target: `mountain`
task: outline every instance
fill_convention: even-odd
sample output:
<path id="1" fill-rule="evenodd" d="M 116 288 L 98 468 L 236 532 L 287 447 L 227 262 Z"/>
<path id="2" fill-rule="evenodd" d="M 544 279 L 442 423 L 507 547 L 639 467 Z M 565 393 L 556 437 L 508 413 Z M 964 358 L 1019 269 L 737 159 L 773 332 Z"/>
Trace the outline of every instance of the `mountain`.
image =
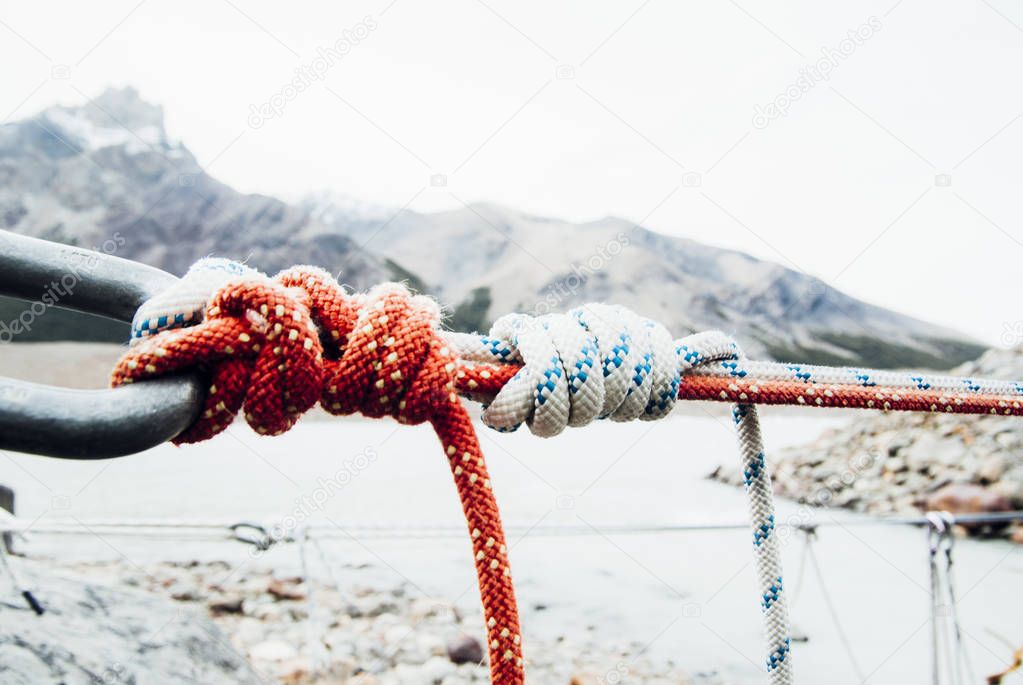
<path id="1" fill-rule="evenodd" d="M 664 322 L 676 336 L 713 326 L 736 334 L 751 355 L 827 363 L 945 368 L 978 355 L 984 348 L 961 334 L 885 310 L 844 295 L 812 277 L 745 254 L 663 235 L 615 217 L 579 224 L 527 214 L 487 203 L 432 214 L 393 210 L 322 192 L 292 204 L 264 195 L 240 193 L 207 174 L 183 144 L 167 137 L 161 107 L 145 102 L 134 89 L 110 89 L 82 107 L 53 106 L 29 118 L 0 126 L 0 228 L 85 247 L 102 247 L 117 236 L 116 254 L 181 274 L 197 258 L 211 254 L 241 258 L 269 273 L 295 263 L 313 263 L 342 274 L 345 282 L 361 289 L 381 280 L 398 278 L 451 304 L 449 324 L 458 329 L 482 329 L 504 311 L 543 313 L 597 300 L 617 302 Z M 81 337 L 84 323 L 61 315 L 43 317 L 27 339 Z M 0 301 L 0 321 L 16 315 L 22 305 Z"/>
<path id="2" fill-rule="evenodd" d="M 383 220 L 360 211 L 345 211 L 352 203 L 319 195 L 302 203 L 313 215 L 372 250 L 379 250 L 423 279 L 427 290 L 453 306 L 453 322 L 457 327 L 483 329 L 502 312 L 544 313 L 594 301 L 614 301 L 663 322 L 676 337 L 701 329 L 718 328 L 735 334 L 751 356 L 834 364 L 865 364 L 884 367 L 915 366 L 945 368 L 979 355 L 984 347 L 959 333 L 886 310 L 845 295 L 813 277 L 743 253 L 657 233 L 627 221 L 612 217 L 581 224 L 535 216 L 491 204 L 476 204 L 450 211 L 428 214 L 405 211 Z"/>
<path id="3" fill-rule="evenodd" d="M 134 89 L 110 89 L 81 107 L 55 106 L 25 120 L 0 126 L 0 227 L 20 233 L 87 247 L 101 246 L 118 233 L 124 241 L 115 254 L 149 263 L 182 274 L 195 259 L 212 254 L 237 256 L 272 272 L 297 262 L 321 263 L 344 269 L 346 281 L 361 287 L 394 275 L 382 260 L 359 249 L 349 238 L 313 220 L 308 212 L 269 196 L 240 193 L 207 174 L 186 147 L 166 136 L 162 108 L 144 102 Z"/>

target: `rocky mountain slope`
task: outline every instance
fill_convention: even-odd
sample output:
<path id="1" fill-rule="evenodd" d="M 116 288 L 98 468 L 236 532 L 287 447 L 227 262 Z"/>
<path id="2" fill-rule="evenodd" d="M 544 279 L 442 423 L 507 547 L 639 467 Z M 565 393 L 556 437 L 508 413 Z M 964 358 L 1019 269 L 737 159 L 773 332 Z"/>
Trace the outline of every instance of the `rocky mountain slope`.
<path id="1" fill-rule="evenodd" d="M 955 512 L 1014 510 L 1023 509 L 1023 423 L 1016 417 L 907 413 L 871 413 L 864 413 L 842 427 L 831 429 L 811 444 L 771 455 L 775 489 L 780 495 L 813 505 L 844 507 L 868 513 L 914 515 L 923 510 L 949 510 Z M 1023 347 L 1011 351 L 991 350 L 977 360 L 955 368 L 954 373 L 965 376 L 1013 379 L 1023 378 Z M 730 465 L 720 468 L 713 476 L 740 486 L 743 480 L 737 468 Z M 998 530 L 1023 542 L 1023 525 Z"/>
<path id="2" fill-rule="evenodd" d="M 582 224 L 531 215 L 491 204 L 477 204 L 450 211 L 428 214 L 403 211 L 384 222 L 319 195 L 303 204 L 319 218 L 372 250 L 380 250 L 419 276 L 428 290 L 454 306 L 454 324 L 463 328 L 484 328 L 504 311 L 537 313 L 562 310 L 590 301 L 614 301 L 665 323 L 676 337 L 705 328 L 719 328 L 737 335 L 750 355 L 824 363 L 945 368 L 977 356 L 984 348 L 960 334 L 862 302 L 827 286 L 814 277 L 738 252 L 662 235 L 627 221 L 613 217 Z"/>
<path id="3" fill-rule="evenodd" d="M 108 90 L 82 107 L 54 106 L 30 118 L 0 127 L 0 227 L 41 238 L 116 251 L 117 255 L 146 262 L 181 274 L 195 259 L 211 254 L 238 256 L 271 271 L 299 262 L 316 262 L 344 268 L 347 281 L 362 286 L 393 275 L 380 259 L 358 249 L 349 238 L 313 220 L 307 212 L 271 197 L 239 193 L 206 173 L 185 146 L 167 137 L 161 108 L 143 101 L 133 89 Z M 115 244 L 109 240 L 118 233 L 124 239 Z"/>
<path id="4" fill-rule="evenodd" d="M 658 234 L 615 217 L 578 225 L 486 204 L 430 214 L 374 208 L 321 194 L 294 205 L 263 195 L 241 194 L 207 174 L 184 145 L 167 137 L 161 107 L 145 102 L 133 89 L 109 90 L 81 107 L 54 106 L 26 119 L 0 126 L 0 228 L 58 241 L 103 249 L 181 274 L 196 258 L 211 254 L 242 258 L 268 272 L 296 263 L 315 263 L 343 274 L 344 282 L 360 288 L 386 278 L 400 278 L 451 305 L 452 327 L 484 329 L 500 313 L 511 311 L 542 313 L 596 300 L 619 302 L 665 322 L 676 336 L 712 326 L 737 334 L 751 354 L 783 359 L 882 366 L 921 366 L 944 368 L 977 356 L 983 348 L 961 334 L 876 307 L 835 291 L 813 277 L 740 253 Z M 64 319 L 48 316 L 30 335 L 37 339 L 53 339 L 51 327 Z M 20 305 L 0 301 L 0 320 L 16 315 Z M 67 330 L 83 331 L 81 321 L 66 325 Z"/>

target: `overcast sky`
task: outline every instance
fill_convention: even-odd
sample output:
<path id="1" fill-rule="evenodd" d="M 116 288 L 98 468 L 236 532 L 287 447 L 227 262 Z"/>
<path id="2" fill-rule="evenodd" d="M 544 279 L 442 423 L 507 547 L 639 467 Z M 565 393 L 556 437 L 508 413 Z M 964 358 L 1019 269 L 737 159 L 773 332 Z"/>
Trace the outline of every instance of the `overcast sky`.
<path id="1" fill-rule="evenodd" d="M 184 141 L 213 175 L 241 190 L 293 197 L 324 188 L 372 203 L 429 211 L 482 200 L 579 221 L 617 214 L 660 231 L 743 250 L 811 273 L 858 297 L 966 331 L 994 345 L 1023 334 L 1019 265 L 1023 260 L 1023 120 L 1023 8 L 1005 0 L 763 4 L 748 2 L 502 2 L 486 0 L 297 3 L 196 0 L 69 3 L 0 1 L 0 60 L 4 65 L 0 102 L 2 121 L 20 118 L 55 102 L 79 103 L 110 85 L 135 85 L 146 98 L 164 105 L 170 134 Z M 446 176 L 446 186 L 430 185 L 436 175 Z"/>

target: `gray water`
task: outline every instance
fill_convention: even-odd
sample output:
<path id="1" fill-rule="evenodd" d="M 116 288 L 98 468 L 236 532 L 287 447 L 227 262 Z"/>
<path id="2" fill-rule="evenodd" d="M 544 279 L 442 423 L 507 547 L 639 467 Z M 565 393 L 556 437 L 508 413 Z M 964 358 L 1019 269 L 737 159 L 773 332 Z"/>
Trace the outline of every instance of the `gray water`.
<path id="1" fill-rule="evenodd" d="M 746 521 L 744 493 L 704 478 L 715 464 L 739 458 L 726 406 L 701 416 L 679 416 L 654 424 L 600 424 L 544 441 L 525 433 L 501 434 L 480 430 L 506 527 L 526 639 L 591 636 L 676 665 L 689 672 L 717 671 L 737 683 L 763 683 L 760 617 L 747 530 L 627 534 L 607 530 L 620 525 Z M 87 463 L 9 454 L 0 459 L 0 479 L 17 490 L 20 517 L 41 523 L 102 518 L 203 518 L 301 523 L 355 530 L 350 538 L 341 531 L 322 543 L 339 582 L 346 584 L 405 584 L 411 592 L 455 599 L 469 611 L 478 611 L 473 567 L 450 474 L 431 430 L 383 421 L 305 422 L 285 436 L 264 440 L 239 425 L 210 443 L 183 448 L 163 446 L 129 459 Z M 867 683 L 930 683 L 929 580 L 924 532 L 917 528 L 851 525 L 865 519 L 844 512 L 812 511 L 784 501 L 778 512 L 783 536 L 786 522 L 847 522 L 821 528 L 815 547 L 831 598 Z M 1023 646 L 1023 560 L 1016 546 L 1000 542 L 957 541 L 955 578 L 965 639 L 974 671 L 966 682 L 977 683 L 1006 664 L 1011 652 L 1001 639 Z M 787 581 L 796 633 L 810 638 L 793 646 L 798 683 L 862 683 L 849 660 L 824 602 L 824 591 L 811 572 L 800 582 L 801 534 L 793 532 L 782 539 Z M 169 535 L 154 541 L 84 533 L 74 538 L 35 535 L 24 548 L 31 553 L 61 559 L 118 558 L 140 565 L 156 559 L 221 558 L 236 564 L 270 564 L 289 571 L 297 568 L 297 545 L 280 545 L 254 561 L 246 546 L 231 542 L 180 542 Z M 764 419 L 768 450 L 807 441 L 847 414 L 770 415 Z M 356 532 L 366 524 L 455 526 L 457 536 L 385 539 Z M 586 536 L 550 537 L 538 532 L 561 524 L 591 531 Z M 311 572 L 327 577 L 317 556 Z M 1004 682 L 1023 682 L 1016 673 Z"/>

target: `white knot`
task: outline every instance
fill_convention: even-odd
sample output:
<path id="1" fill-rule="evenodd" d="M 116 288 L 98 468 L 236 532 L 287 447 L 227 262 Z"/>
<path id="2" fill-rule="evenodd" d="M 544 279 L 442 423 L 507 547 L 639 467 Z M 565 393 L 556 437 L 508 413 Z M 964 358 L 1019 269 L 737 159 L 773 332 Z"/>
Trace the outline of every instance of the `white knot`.
<path id="1" fill-rule="evenodd" d="M 609 418 L 616 421 L 653 420 L 668 414 L 676 401 L 680 380 L 681 367 L 676 347 L 664 326 L 620 306 L 589 304 L 563 314 L 550 314 L 538 317 L 512 314 L 500 318 L 482 342 L 492 355 L 505 361 L 521 360 L 524 366 L 500 391 L 483 413 L 484 423 L 497 430 L 512 431 L 525 422 L 534 434 L 544 437 L 556 435 L 567 426 L 582 426 L 598 418 Z"/>
<path id="2" fill-rule="evenodd" d="M 170 287 L 147 300 L 137 311 L 133 319 L 130 343 L 134 345 L 145 338 L 165 330 L 193 325 L 203 320 L 205 307 L 212 295 L 229 281 L 244 278 L 263 277 L 259 272 L 243 264 L 228 259 L 208 257 L 199 260 L 192 265 L 183 277 Z"/>

